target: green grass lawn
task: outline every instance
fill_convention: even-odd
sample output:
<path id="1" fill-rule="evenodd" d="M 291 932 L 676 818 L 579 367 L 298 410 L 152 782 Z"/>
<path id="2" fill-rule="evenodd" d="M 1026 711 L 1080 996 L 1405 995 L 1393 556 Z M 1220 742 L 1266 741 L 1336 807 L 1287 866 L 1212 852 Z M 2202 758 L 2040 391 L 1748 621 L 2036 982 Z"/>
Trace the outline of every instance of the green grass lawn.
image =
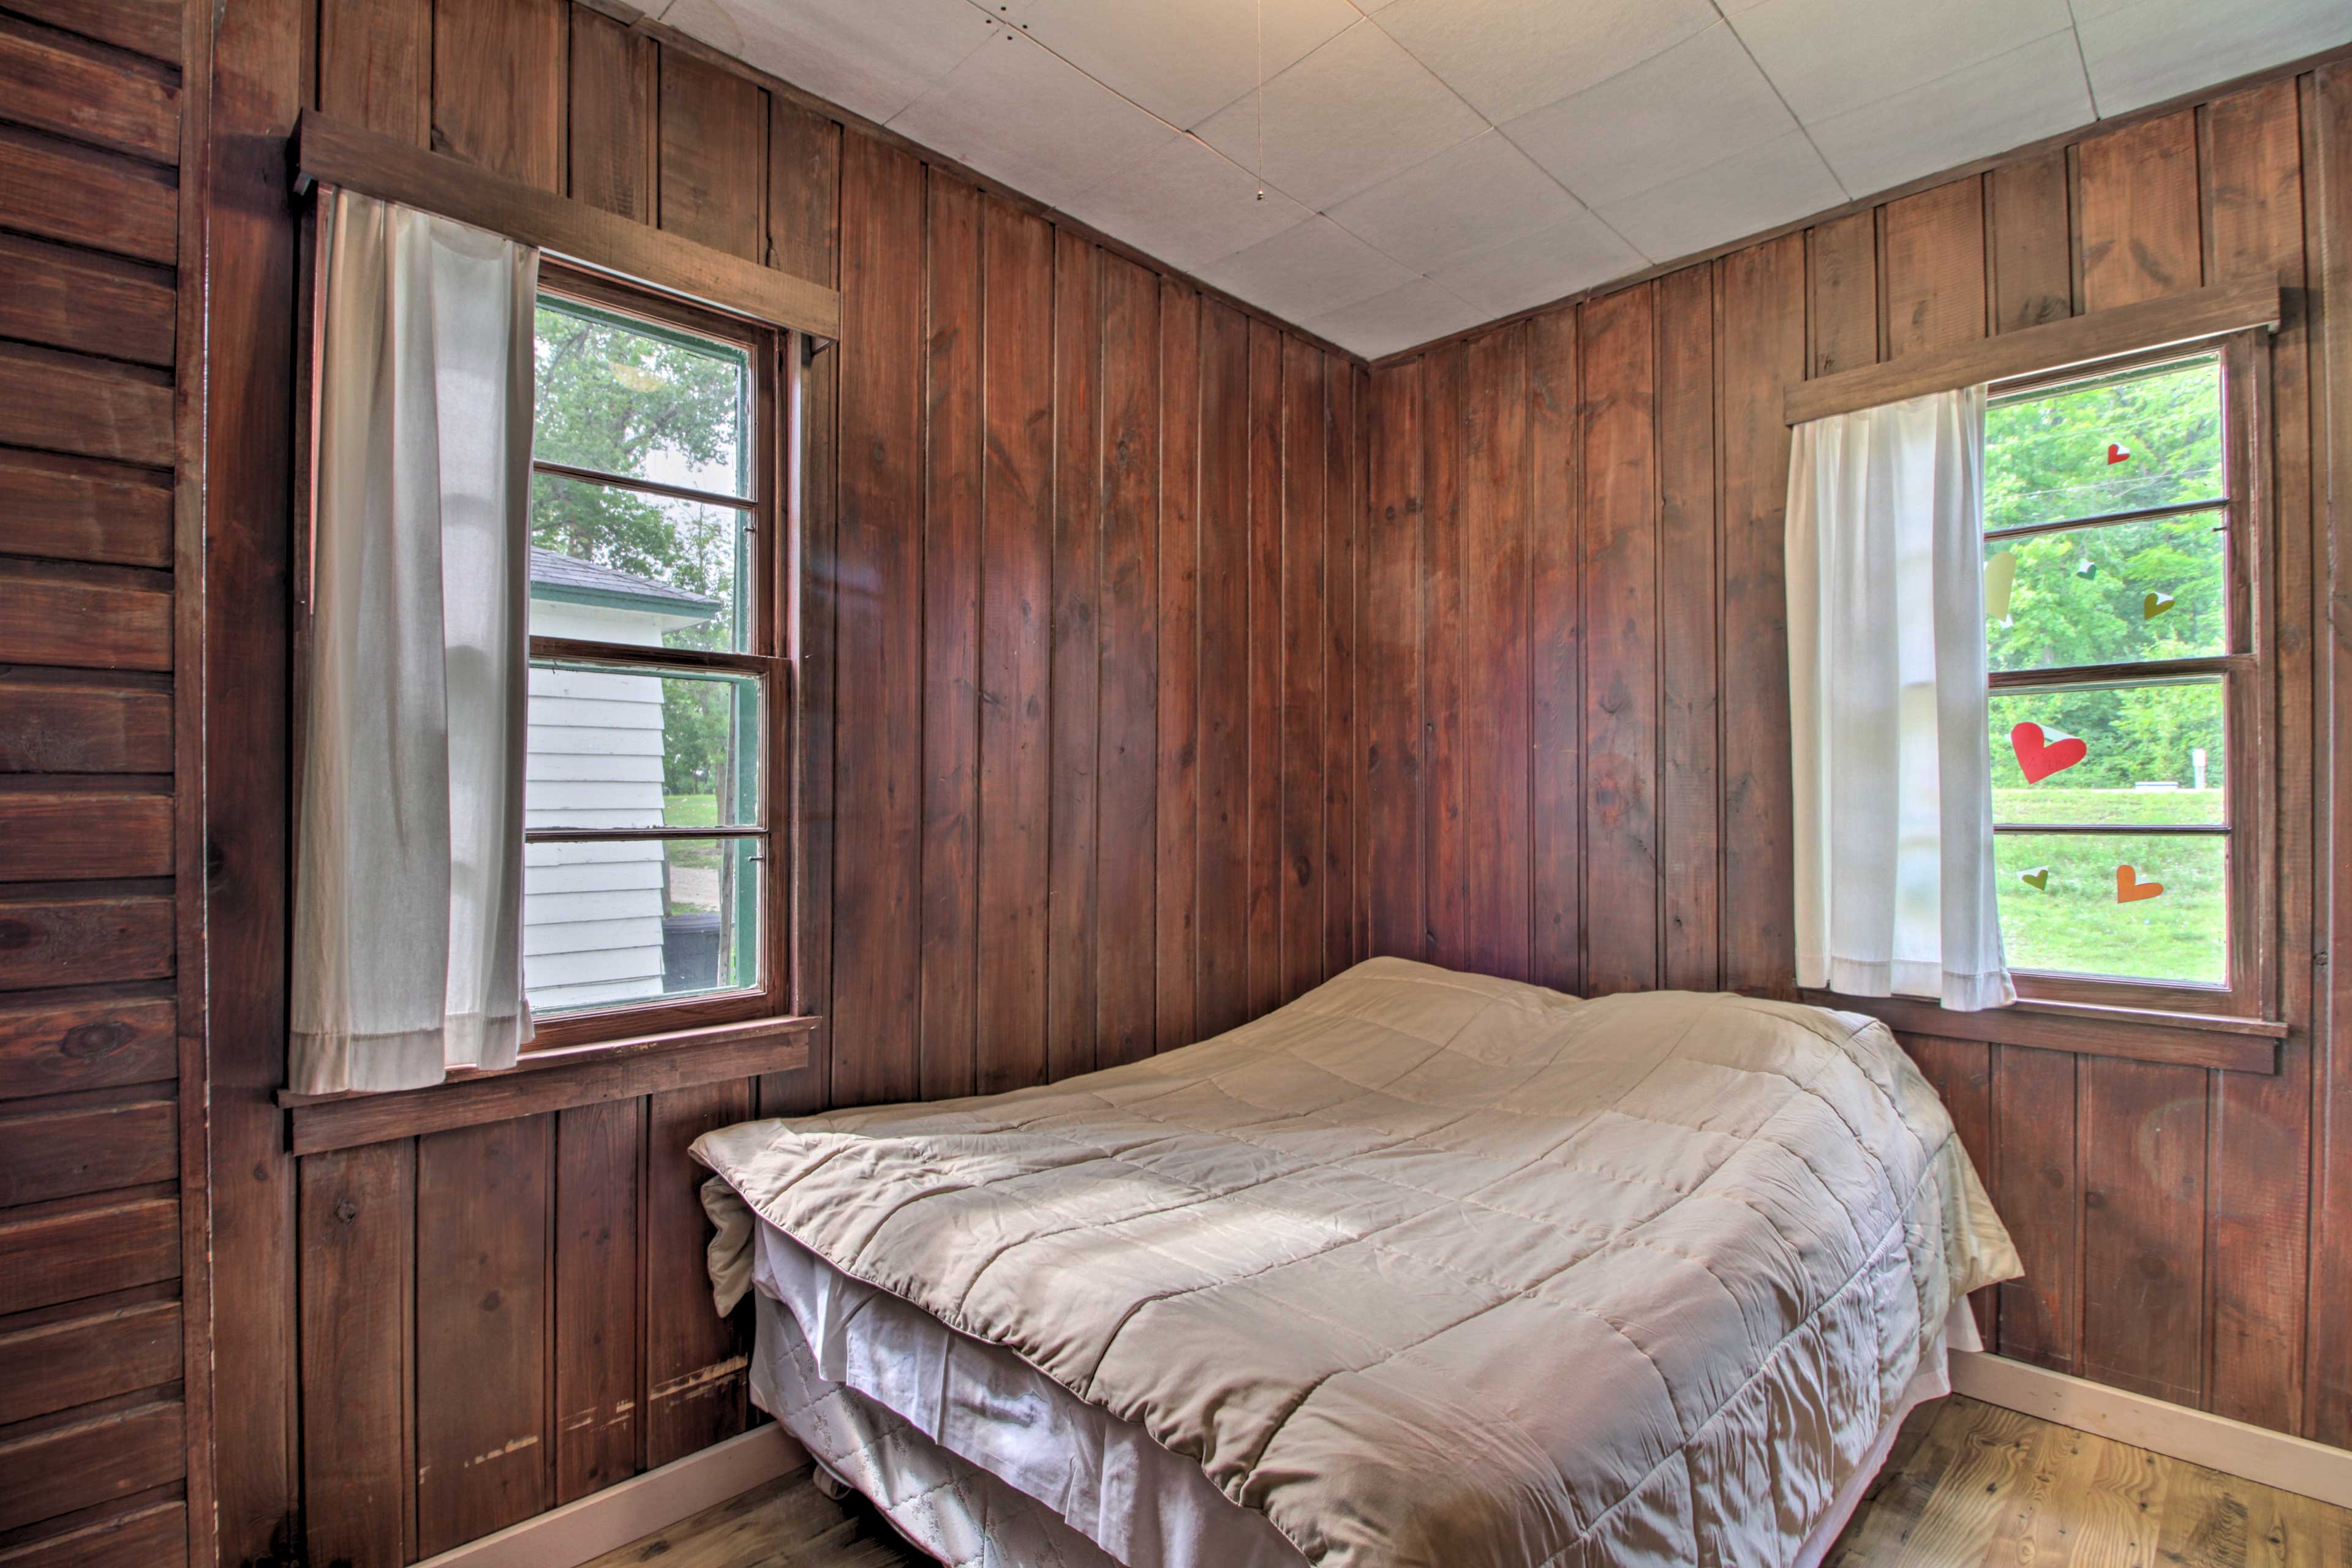
<path id="1" fill-rule="evenodd" d="M 704 827 L 715 826 L 718 818 L 716 796 L 712 794 L 666 795 L 664 825 L 672 827 Z M 674 866 L 715 868 L 719 863 L 719 840 L 671 842 L 668 858 Z"/>
<path id="2" fill-rule="evenodd" d="M 2003 834 L 1995 843 L 2001 918 L 2008 963 L 2016 967 L 2217 984 L 2225 980 L 2225 840 L 2216 837 Z M 2190 823 L 2220 821 L 2222 816 L 2221 791 L 2147 792 L 2055 788 L 2044 785 L 1995 790 L 1995 819 L 2004 822 L 2082 823 Z M 2133 865 L 2137 881 L 2163 884 L 2161 895 L 2126 904 L 2116 900 L 2117 864 Z M 2021 882 L 2020 874 L 2042 867 L 2050 870 L 2045 889 Z"/>

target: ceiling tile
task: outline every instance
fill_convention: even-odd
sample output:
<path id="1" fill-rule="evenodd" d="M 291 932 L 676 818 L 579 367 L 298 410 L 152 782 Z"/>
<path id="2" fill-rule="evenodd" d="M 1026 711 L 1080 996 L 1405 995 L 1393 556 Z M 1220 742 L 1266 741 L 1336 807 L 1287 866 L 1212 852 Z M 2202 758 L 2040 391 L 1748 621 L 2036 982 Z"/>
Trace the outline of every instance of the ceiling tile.
<path id="1" fill-rule="evenodd" d="M 1313 216 L 1306 207 L 1270 186 L 1260 202 L 1256 177 L 1192 135 L 1181 135 L 1065 205 L 1075 216 L 1173 266 L 1194 270 L 1295 226 Z"/>
<path id="2" fill-rule="evenodd" d="M 1498 132 L 1490 131 L 1451 148 L 1329 210 L 1331 219 L 1412 270 L 1428 273 L 1455 260 L 1543 227 L 1580 210 L 1578 202 Z"/>
<path id="3" fill-rule="evenodd" d="M 1373 359 L 1475 325 L 1484 314 L 1428 279 L 1418 279 L 1402 287 L 1343 308 L 1304 323 L 1307 330 L 1353 353 Z"/>
<path id="4" fill-rule="evenodd" d="M 1857 195 L 1874 193 L 2090 122 L 2094 116 L 2074 33 L 2067 29 L 1909 91 L 1817 122 L 1810 130 L 1815 144 L 1846 189 Z"/>
<path id="5" fill-rule="evenodd" d="M 1840 205 L 1844 194 L 1802 132 L 1792 132 L 1701 171 L 1615 203 L 1596 207 L 1600 216 L 1652 261 L 1672 260 Z"/>
<path id="6" fill-rule="evenodd" d="M 2352 6 L 2342 0 L 2142 0 L 2133 5 L 2113 0 L 2077 0 L 2077 24 L 2098 111 L 2103 117 L 2126 112 L 2213 84 L 2352 41 Z"/>
<path id="7" fill-rule="evenodd" d="M 1918 86 L 2007 52 L 2022 41 L 2042 37 L 2071 26 L 2066 0 L 1768 0 L 1733 16 L 1730 22 L 1800 121 L 1807 124 Z"/>
<path id="8" fill-rule="evenodd" d="M 1434 274 L 1434 280 L 1492 317 L 1547 303 L 1643 268 L 1646 259 L 1592 213 L 1580 209 L 1574 216 L 1534 234 L 1465 259 Z"/>
<path id="9" fill-rule="evenodd" d="M 1707 0 L 1401 0 L 1379 12 L 1379 26 L 1488 119 L 1501 122 L 1620 72 L 1716 23 L 1717 14 Z"/>
<path id="10" fill-rule="evenodd" d="M 1796 132 L 1797 124 L 1729 26 L 1720 23 L 1612 79 L 1504 124 L 1503 132 L 1587 205 L 1612 203 L 1719 162 L 1729 153 Z"/>
<path id="11" fill-rule="evenodd" d="M 1486 129 L 1481 118 L 1376 26 L 1365 20 L 1266 83 L 1264 98 L 1264 176 L 1311 208 L 1325 209 Z M 1199 135 L 1245 168 L 1258 167 L 1257 94 L 1253 91 L 1202 124 Z"/>
<path id="12" fill-rule="evenodd" d="M 1304 322 L 1411 282 L 1412 273 L 1319 216 L 1205 269 L 1201 276 L 1206 280 L 1288 321 Z"/>
<path id="13" fill-rule="evenodd" d="M 1103 0 L 1033 0 L 1023 20 L 1032 37 L 1115 90 L 1177 126 L 1189 129 L 1253 89 L 1259 79 L 1258 5 L 1252 0 L 1153 0 L 1150 3 L 1107 3 Z M 1265 11 L 1264 72 L 1269 78 L 1286 69 L 1360 19 L 1349 0 L 1285 0 Z"/>
<path id="14" fill-rule="evenodd" d="M 892 129 L 1045 203 L 1059 205 L 1135 163 L 1178 134 L 1174 128 L 1131 104 L 1023 35 L 1013 33 L 987 43 L 889 122 Z"/>
<path id="15" fill-rule="evenodd" d="M 659 15 L 662 23 L 803 89 L 877 121 L 887 121 L 989 40 L 992 29 L 968 0 L 863 0 L 846 6 L 831 0 L 677 0 Z"/>

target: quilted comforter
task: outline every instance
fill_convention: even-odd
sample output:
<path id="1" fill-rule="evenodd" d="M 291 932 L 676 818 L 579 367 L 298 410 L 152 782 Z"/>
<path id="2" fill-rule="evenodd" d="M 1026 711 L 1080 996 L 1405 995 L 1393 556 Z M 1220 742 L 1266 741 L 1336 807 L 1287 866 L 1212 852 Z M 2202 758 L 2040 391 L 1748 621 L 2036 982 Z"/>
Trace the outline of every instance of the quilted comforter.
<path id="1" fill-rule="evenodd" d="M 722 1303 L 744 1288 L 750 1209 L 845 1271 L 1024 1357 L 1065 1386 L 1198 1462 L 1228 1498 L 1263 1512 L 1317 1565 L 1780 1564 L 1790 1559 L 1864 1453 L 1954 1301 L 2020 1267 L 1934 1092 L 1875 1020 L 1732 996 L 1657 992 L 1585 1001 L 1533 986 L 1380 958 L 1227 1035 L 1140 1062 L 1006 1095 L 740 1124 L 698 1141 L 721 1230 L 710 1260 Z"/>

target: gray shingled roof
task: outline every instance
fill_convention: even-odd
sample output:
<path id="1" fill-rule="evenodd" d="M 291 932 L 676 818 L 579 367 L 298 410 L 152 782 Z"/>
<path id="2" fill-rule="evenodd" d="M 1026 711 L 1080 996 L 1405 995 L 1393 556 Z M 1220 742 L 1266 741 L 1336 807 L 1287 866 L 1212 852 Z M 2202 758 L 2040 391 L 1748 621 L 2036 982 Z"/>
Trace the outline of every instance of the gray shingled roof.
<path id="1" fill-rule="evenodd" d="M 530 553 L 530 575 L 535 595 L 616 605 L 631 601 L 648 609 L 713 616 L 721 608 L 718 601 L 625 572 L 532 545 Z"/>

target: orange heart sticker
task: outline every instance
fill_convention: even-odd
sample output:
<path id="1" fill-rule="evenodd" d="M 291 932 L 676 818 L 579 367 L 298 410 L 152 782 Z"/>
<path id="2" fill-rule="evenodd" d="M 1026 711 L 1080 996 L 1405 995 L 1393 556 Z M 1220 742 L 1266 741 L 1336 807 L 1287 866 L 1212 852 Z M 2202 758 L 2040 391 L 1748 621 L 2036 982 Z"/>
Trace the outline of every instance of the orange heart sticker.
<path id="1" fill-rule="evenodd" d="M 2126 903 L 2156 898 L 2165 891 L 2164 883 L 2138 880 L 2134 867 L 2128 864 L 2118 865 L 2116 871 L 2116 896 L 2118 903 Z"/>

